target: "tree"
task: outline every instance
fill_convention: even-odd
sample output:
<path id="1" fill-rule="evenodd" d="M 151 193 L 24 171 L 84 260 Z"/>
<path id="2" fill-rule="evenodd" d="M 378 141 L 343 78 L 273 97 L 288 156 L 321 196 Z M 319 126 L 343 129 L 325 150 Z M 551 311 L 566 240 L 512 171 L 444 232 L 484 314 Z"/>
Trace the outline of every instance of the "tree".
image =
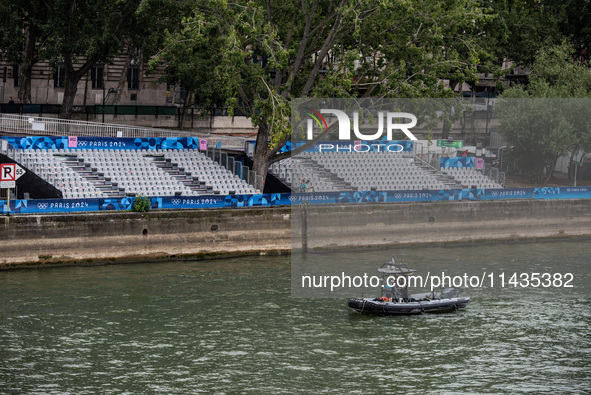
<path id="1" fill-rule="evenodd" d="M 181 22 L 186 15 L 190 14 L 192 7 L 192 0 L 144 0 L 135 13 L 134 18 L 130 21 L 131 25 L 128 29 L 130 36 L 125 39 L 125 66 L 118 83 L 116 96 L 113 102 L 116 104 L 119 100 L 123 89 L 128 70 L 132 60 L 139 61 L 136 56 L 136 49 L 141 49 L 143 59 L 149 59 L 160 51 L 164 44 L 170 30 L 177 31 L 181 26 Z M 162 64 L 155 62 L 150 62 L 150 69 L 162 68 Z M 167 83 L 172 81 L 165 80 Z"/>
<path id="2" fill-rule="evenodd" d="M 170 36 L 167 48 L 160 54 L 162 58 L 174 59 L 202 48 L 213 50 L 210 66 L 187 76 L 177 69 L 168 69 L 188 86 L 212 74 L 216 82 L 216 95 L 224 98 L 231 109 L 241 109 L 258 129 L 254 158 L 254 171 L 264 181 L 270 164 L 289 155 L 277 153 L 290 137 L 290 99 L 298 97 L 347 97 L 363 95 L 386 97 L 448 97 L 454 94 L 443 81 L 448 80 L 459 82 L 475 79 L 481 51 L 474 37 L 479 31 L 479 24 L 485 17 L 476 1 L 427 1 L 386 2 L 375 0 L 303 0 L 299 2 L 272 2 L 268 0 L 245 0 L 233 2 L 199 0 L 193 16 L 185 21 L 184 29 Z M 217 37 L 202 33 L 215 30 Z"/>
<path id="3" fill-rule="evenodd" d="M 138 0 L 122 1 L 98 0 L 91 2 L 83 2 L 75 0 L 49 0 L 42 2 L 30 0 L 15 0 L 0 3 L 0 11 L 9 17 L 7 23 L 0 31 L 0 47 L 3 51 L 7 60 L 20 64 L 20 80 L 19 97 L 24 101 L 29 101 L 31 97 L 30 88 L 32 67 L 38 60 L 47 60 L 55 67 L 63 63 L 65 70 L 64 96 L 60 116 L 67 119 L 71 116 L 78 83 L 97 62 L 108 62 L 121 51 L 126 38 L 132 34 L 130 28 L 135 20 L 135 14 L 142 4 L 151 2 Z"/>
<path id="4" fill-rule="evenodd" d="M 47 4 L 48 24 L 54 28 L 54 34 L 50 43 L 51 53 L 49 59 L 51 63 L 55 65 L 62 60 L 65 70 L 65 77 L 64 96 L 59 117 L 70 118 L 72 113 L 79 82 L 97 62 L 108 62 L 122 50 L 126 38 L 130 34 L 128 29 L 142 0 L 117 1 L 105 0 L 96 0 L 92 2 L 82 2 L 75 0 L 55 0 Z"/>
<path id="5" fill-rule="evenodd" d="M 494 17 L 486 20 L 482 27 L 482 33 L 478 35 L 479 44 L 486 49 L 488 56 L 481 58 L 480 71 L 491 73 L 497 78 L 511 72 L 512 68 L 504 70 L 500 68 L 507 60 L 511 61 L 517 66 L 532 67 L 539 51 L 566 42 L 572 46 L 572 58 L 577 57 L 588 60 L 590 55 L 591 29 L 588 21 L 591 10 L 591 2 L 584 0 L 482 0 L 481 5 L 485 13 Z"/>
<path id="6" fill-rule="evenodd" d="M 577 59 L 573 59 L 573 47 L 566 43 L 541 49 L 537 54 L 528 86 L 520 86 L 509 89 L 503 94 L 502 99 L 497 108 L 497 114 L 500 120 L 501 131 L 509 147 L 510 156 L 519 169 L 537 183 L 548 182 L 553 173 L 558 158 L 569 153 L 573 154 L 580 151 L 587 152 L 591 149 L 591 115 L 588 110 L 590 101 L 581 99 L 591 97 L 591 72 L 588 64 L 583 64 Z"/>
<path id="7" fill-rule="evenodd" d="M 40 2 L 32 0 L 15 0 L 0 3 L 0 13 L 5 17 L 4 26 L 0 31 L 0 52 L 5 60 L 19 65 L 19 88 L 18 97 L 24 102 L 31 102 L 31 83 L 32 67 L 42 58 L 46 43 L 51 34 L 47 29 L 47 14 L 45 6 Z"/>
<path id="8" fill-rule="evenodd" d="M 161 80 L 171 85 L 181 85 L 185 91 L 185 99 L 179 122 L 179 128 L 182 129 L 187 108 L 197 103 L 203 108 L 211 111 L 215 107 L 223 105 L 225 100 L 220 75 L 215 69 L 215 65 L 220 64 L 222 55 L 219 48 L 224 46 L 224 37 L 219 34 L 218 25 L 207 22 L 203 15 L 198 15 L 193 18 L 186 20 L 179 30 L 171 33 L 167 29 L 163 47 L 156 54 L 150 62 L 150 68 L 154 69 L 164 62 L 166 66 Z"/>
<path id="9" fill-rule="evenodd" d="M 487 7 L 488 11 L 496 17 L 487 21 L 483 27 L 484 33 L 481 37 L 482 43 L 490 52 L 492 56 L 490 60 L 499 65 L 505 60 L 509 59 L 520 65 L 530 66 L 534 61 L 536 54 L 544 44 L 557 43 L 564 39 L 564 35 L 560 32 L 557 23 L 558 16 L 549 11 L 546 4 L 549 0 L 496 0 L 491 2 L 484 0 L 482 5 Z"/>

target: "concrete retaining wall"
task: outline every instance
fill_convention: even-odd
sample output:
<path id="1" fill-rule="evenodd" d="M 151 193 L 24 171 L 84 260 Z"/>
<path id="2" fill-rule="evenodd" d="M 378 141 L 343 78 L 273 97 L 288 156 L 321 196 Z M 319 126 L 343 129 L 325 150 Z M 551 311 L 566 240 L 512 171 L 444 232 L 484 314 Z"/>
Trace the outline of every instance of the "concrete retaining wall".
<path id="1" fill-rule="evenodd" d="M 294 247 L 321 248 L 444 242 L 454 242 L 591 235 L 591 200 L 523 200 L 519 201 L 489 201 L 379 204 L 321 205 L 294 208 L 293 215 L 290 207 L 151 212 L 147 214 L 131 213 L 104 213 L 90 214 L 13 216 L 0 218 L 0 268 L 105 263 L 116 261 L 146 261 L 175 258 L 180 259 L 192 259 L 253 253 L 284 253 L 289 251 L 293 242 Z"/>
<path id="2" fill-rule="evenodd" d="M 255 209 L 213 210 L 137 213 L 114 213 L 12 216 L 0 218 L 1 239 L 0 269 L 17 266 L 75 264 L 94 264 L 115 261 L 149 261 L 174 257 L 191 259 L 259 252 L 288 252 L 290 245 L 290 208 Z"/>
<path id="3" fill-rule="evenodd" d="M 591 200 L 515 200 L 513 201 L 478 201 L 456 202 L 410 203 L 327 206 L 316 205 L 299 208 L 293 211 L 294 248 L 305 246 L 310 249 L 331 247 L 385 245 L 417 243 L 457 242 L 591 235 Z M 302 223 L 307 223 L 304 232 L 299 232 Z"/>

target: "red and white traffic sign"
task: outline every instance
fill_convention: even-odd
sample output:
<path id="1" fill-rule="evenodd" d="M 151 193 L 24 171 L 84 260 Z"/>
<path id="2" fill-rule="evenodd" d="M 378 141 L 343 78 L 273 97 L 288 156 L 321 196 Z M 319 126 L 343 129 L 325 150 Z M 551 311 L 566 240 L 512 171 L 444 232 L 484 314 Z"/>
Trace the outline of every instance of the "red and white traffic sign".
<path id="1" fill-rule="evenodd" d="M 0 164 L 0 181 L 15 181 L 23 175 L 24 175 L 26 171 L 16 163 L 9 164 Z"/>

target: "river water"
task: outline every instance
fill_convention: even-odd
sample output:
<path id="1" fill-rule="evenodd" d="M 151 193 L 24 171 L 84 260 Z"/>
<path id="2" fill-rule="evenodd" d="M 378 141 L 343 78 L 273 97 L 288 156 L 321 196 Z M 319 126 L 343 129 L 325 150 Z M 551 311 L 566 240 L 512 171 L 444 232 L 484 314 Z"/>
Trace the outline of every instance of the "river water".
<path id="1" fill-rule="evenodd" d="M 473 299 L 466 310 L 448 314 L 405 317 L 371 317 L 351 313 L 344 298 L 291 298 L 290 257 L 254 257 L 208 261 L 135 264 L 0 272 L 0 393 L 79 394 L 110 393 L 395 393 L 587 393 L 591 387 L 591 263 L 591 243 L 585 238 L 566 241 L 490 244 L 444 247 L 398 248 L 397 255 L 412 262 L 456 262 L 461 271 L 505 273 L 561 272 L 573 274 L 572 287 L 517 287 L 489 284 L 464 290 Z M 391 250 L 371 250 L 376 266 L 390 257 Z"/>

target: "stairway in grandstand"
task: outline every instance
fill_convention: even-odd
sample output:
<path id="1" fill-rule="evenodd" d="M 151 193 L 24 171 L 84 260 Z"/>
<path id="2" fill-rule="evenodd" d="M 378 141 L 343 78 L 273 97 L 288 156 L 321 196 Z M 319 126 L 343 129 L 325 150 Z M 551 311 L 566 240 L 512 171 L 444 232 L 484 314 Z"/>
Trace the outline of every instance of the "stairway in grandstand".
<path id="1" fill-rule="evenodd" d="M 431 175 L 431 176 L 440 181 L 443 185 L 443 189 L 455 189 L 462 188 L 461 183 L 453 177 L 430 166 L 424 163 L 418 158 L 414 157 L 413 161 L 414 165 L 418 168 L 425 174 Z"/>
<path id="2" fill-rule="evenodd" d="M 291 165 L 291 184 L 295 183 L 296 189 L 300 184 L 300 180 L 304 180 L 308 186 L 308 190 L 327 191 L 333 191 L 352 190 L 352 185 L 341 177 L 331 171 L 322 164 L 318 162 L 315 158 L 309 157 L 296 158 L 292 158 Z M 308 180 L 314 180 L 313 184 L 309 185 Z"/>
<path id="3" fill-rule="evenodd" d="M 152 159 L 152 163 L 180 183 L 192 191 L 196 191 L 204 194 L 208 192 L 212 192 L 213 188 L 212 186 L 207 186 L 205 181 L 199 180 L 199 177 L 194 177 L 191 172 L 187 172 L 184 167 L 180 166 L 178 162 L 173 162 L 171 158 L 167 158 L 164 154 L 149 154 L 145 156 Z"/>
<path id="4" fill-rule="evenodd" d="M 77 149 L 18 149 L 11 151 L 11 158 L 18 162 L 60 190 L 64 198 L 106 198 L 143 195 L 148 196 L 195 196 L 209 194 L 252 194 L 261 192 L 227 170 L 199 151 L 190 149 L 142 150 Z"/>

